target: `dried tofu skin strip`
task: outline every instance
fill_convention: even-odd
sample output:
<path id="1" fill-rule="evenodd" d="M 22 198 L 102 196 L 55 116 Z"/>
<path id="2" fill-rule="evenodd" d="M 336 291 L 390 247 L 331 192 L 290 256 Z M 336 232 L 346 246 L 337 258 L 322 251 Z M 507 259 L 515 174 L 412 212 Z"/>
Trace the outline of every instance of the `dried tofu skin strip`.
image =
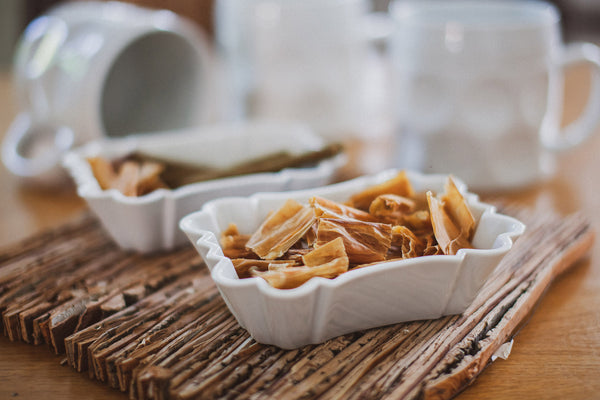
<path id="1" fill-rule="evenodd" d="M 226 257 L 231 258 L 259 259 L 255 253 L 248 249 L 244 247 L 237 245 L 239 244 L 247 242 L 247 240 L 242 241 L 240 240 L 239 242 L 234 244 L 233 246 L 226 249 L 223 249 L 223 253 Z"/>
<path id="2" fill-rule="evenodd" d="M 291 248 L 293 249 L 289 249 L 284 255 L 282 259 L 295 261 L 297 263 L 303 263 L 302 258 L 305 255 L 311 251 L 312 251 L 312 248 L 307 248 L 297 249 Z"/>
<path id="3" fill-rule="evenodd" d="M 148 161 L 142 163 L 139 170 L 139 177 L 137 187 L 137 195 L 142 196 L 160 188 L 167 189 L 169 188 L 162 180 L 160 176 L 163 172 L 165 168 L 164 164 Z"/>
<path id="4" fill-rule="evenodd" d="M 235 236 L 240 235 L 239 229 L 235 223 L 230 223 L 227 228 L 223 231 L 221 232 L 221 236 L 222 238 L 228 236 Z"/>
<path id="5" fill-rule="evenodd" d="M 286 260 L 261 260 L 264 261 L 269 261 L 268 266 L 268 271 L 275 271 L 283 269 L 293 267 L 298 265 L 295 262 Z"/>
<path id="6" fill-rule="evenodd" d="M 405 215 L 399 220 L 399 225 L 403 225 L 408 227 L 414 231 L 430 231 L 433 229 L 430 214 L 428 210 L 420 210 L 413 213 Z"/>
<path id="7" fill-rule="evenodd" d="M 303 205 L 294 200 L 288 199 L 282 207 L 268 217 L 254 234 L 249 239 L 246 246 L 263 259 L 275 259 L 280 257 L 296 243 L 299 239 L 303 237 L 310 228 L 316 219 L 313 209 Z"/>
<path id="8" fill-rule="evenodd" d="M 246 244 L 250 237 L 250 235 L 240 234 L 236 225 L 231 223 L 226 230 L 221 233 L 220 242 L 224 255 L 232 259 L 243 258 L 256 259 L 257 257 L 252 251 L 246 248 Z"/>
<path id="9" fill-rule="evenodd" d="M 446 212 L 443 204 L 440 200 L 433 196 L 431 192 L 427 193 L 430 210 L 431 219 L 435 237 L 444 254 L 449 255 L 454 255 L 460 248 L 472 248 L 468 240 L 464 235 L 460 228 L 456 226 Z"/>
<path id="10" fill-rule="evenodd" d="M 404 226 L 394 226 L 392 229 L 392 246 L 398 248 L 400 251 L 400 256 L 404 259 L 417 257 L 421 255 L 425 247 L 423 242 L 408 228 Z"/>
<path id="11" fill-rule="evenodd" d="M 130 161 L 125 161 L 121 166 L 119 170 L 117 179 L 113 183 L 112 187 L 120 191 L 123 195 L 128 196 L 137 196 L 137 187 L 139 179 L 140 166 L 136 162 Z"/>
<path id="12" fill-rule="evenodd" d="M 91 157 L 87 159 L 87 160 L 90 165 L 93 174 L 102 190 L 107 190 L 112 188 L 113 182 L 117 179 L 117 175 L 111 163 L 106 159 L 102 157 Z"/>
<path id="13" fill-rule="evenodd" d="M 252 271 L 268 271 L 276 265 L 280 265 L 284 267 L 289 267 L 297 264 L 292 261 L 288 260 L 268 260 L 249 259 L 241 258 L 235 258 L 231 260 L 238 276 L 240 279 L 252 277 Z"/>
<path id="14" fill-rule="evenodd" d="M 345 249 L 351 264 L 360 264 L 381 261 L 385 260 L 392 241 L 391 225 L 387 224 L 360 221 L 329 218 L 321 218 L 317 235 L 316 247 L 322 246 L 331 241 L 339 237 L 343 239 Z"/>
<path id="15" fill-rule="evenodd" d="M 427 247 L 426 247 L 423 253 L 423 256 L 444 255 L 444 253 L 440 247 L 439 245 L 432 245 Z"/>
<path id="16" fill-rule="evenodd" d="M 252 272 L 252 276 L 256 276 L 264 279 L 273 287 L 281 289 L 290 289 L 298 287 L 313 277 L 321 277 L 331 279 L 336 277 L 348 270 L 348 264 L 342 260 L 336 260 L 328 264 L 316 267 L 309 267 L 305 266 L 286 268 L 274 271 L 267 271 L 263 272 L 257 271 Z"/>
<path id="17" fill-rule="evenodd" d="M 451 177 L 449 177 L 445 185 L 445 193 L 441 199 L 444 204 L 444 208 L 446 212 L 452 220 L 455 225 L 459 228 L 463 235 L 467 240 L 471 240 L 475 229 L 475 220 L 464 198 L 457 188 Z"/>
<path id="18" fill-rule="evenodd" d="M 342 218 L 340 219 L 348 218 L 370 222 L 375 222 L 378 220 L 369 213 L 334 201 L 315 196 L 309 200 L 310 205 L 315 209 L 315 215 L 319 218 Z"/>
<path id="19" fill-rule="evenodd" d="M 336 259 L 346 257 L 347 260 L 347 256 L 342 238 L 337 238 L 321 246 L 316 248 L 302 257 L 304 265 L 309 267 L 313 267 L 326 264 Z"/>
<path id="20" fill-rule="evenodd" d="M 167 188 L 160 176 L 164 169 L 162 164 L 154 162 L 145 162 L 141 163 L 130 160 L 123 161 L 116 172 L 114 165 L 106 159 L 101 157 L 92 157 L 87 159 L 92 169 L 94 176 L 103 190 L 116 189 L 126 196 L 141 196 L 160 188 Z"/>
<path id="21" fill-rule="evenodd" d="M 380 184 L 368 188 L 350 197 L 348 205 L 363 210 L 368 210 L 373 200 L 375 200 L 379 195 L 392 194 L 409 198 L 414 197 L 414 190 L 404 170 L 399 173 L 393 178 Z"/>
<path id="22" fill-rule="evenodd" d="M 405 216 L 412 213 L 415 209 L 416 205 L 414 201 L 405 197 L 392 194 L 384 194 L 376 197 L 371 203 L 369 207 L 369 214 L 378 218 L 393 222 L 400 221 Z"/>
<path id="23" fill-rule="evenodd" d="M 289 289 L 298 287 L 313 277 L 320 277 L 332 279 L 347 271 L 349 266 L 349 260 L 344 250 L 343 240 L 339 239 L 331 242 L 321 247 L 306 255 L 305 257 L 310 265 L 294 267 L 286 267 L 265 271 L 252 270 L 251 275 L 265 279 L 272 287 L 283 289 Z"/>
<path id="24" fill-rule="evenodd" d="M 307 231 L 303 237 L 302 238 L 302 243 L 306 244 L 307 247 L 312 247 L 316 241 L 318 226 L 318 220 L 315 220 L 315 221 Z"/>

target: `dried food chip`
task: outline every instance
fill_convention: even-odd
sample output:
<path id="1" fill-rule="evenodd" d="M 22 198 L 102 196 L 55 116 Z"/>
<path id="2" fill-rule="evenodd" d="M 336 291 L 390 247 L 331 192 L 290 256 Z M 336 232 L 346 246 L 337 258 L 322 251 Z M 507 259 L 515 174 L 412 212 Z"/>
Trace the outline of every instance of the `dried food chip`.
<path id="1" fill-rule="evenodd" d="M 298 265 L 290 260 L 264 260 L 256 259 L 234 258 L 232 262 L 237 273 L 239 278 L 247 278 L 251 277 L 252 271 L 268 271 L 274 265 L 279 264 L 285 266 Z"/>
<path id="2" fill-rule="evenodd" d="M 125 161 L 121 166 L 118 172 L 117 179 L 113 183 L 112 187 L 120 191 L 123 195 L 128 196 L 137 196 L 137 188 L 139 177 L 139 170 L 140 168 L 138 164 L 132 161 Z"/>
<path id="3" fill-rule="evenodd" d="M 400 251 L 400 256 L 404 259 L 416 257 L 423 253 L 424 247 L 423 243 L 410 229 L 405 226 L 394 226 L 392 229 L 392 246 L 398 248 Z"/>
<path id="4" fill-rule="evenodd" d="M 464 198 L 457 188 L 452 178 L 450 176 L 445 183 L 445 193 L 441 199 L 444 204 L 444 209 L 456 226 L 460 229 L 461 233 L 466 239 L 471 240 L 475 227 L 475 221 L 473 216 L 466 203 Z"/>
<path id="5" fill-rule="evenodd" d="M 253 259 L 258 258 L 252 251 L 246 248 L 246 244 L 251 235 L 240 234 L 236 225 L 231 223 L 226 230 L 221 233 L 220 242 L 224 255 L 230 258 L 244 258 Z"/>
<path id="6" fill-rule="evenodd" d="M 98 182 L 99 185 L 102 190 L 107 190 L 112 188 L 113 183 L 116 179 L 117 175 L 112 165 L 109 161 L 104 158 L 100 157 L 91 157 L 87 159 L 87 160 L 90 165 L 93 174 Z"/>
<path id="7" fill-rule="evenodd" d="M 139 170 L 139 174 L 137 186 L 137 196 L 141 196 L 153 192 L 153 191 L 161 188 L 168 189 L 168 186 L 164 183 L 160 177 L 165 168 L 164 164 L 149 161 L 141 163 Z"/>
<path id="8" fill-rule="evenodd" d="M 406 215 L 401 218 L 401 224 L 409 227 L 415 231 L 420 231 L 424 230 L 427 231 L 432 229 L 431 217 L 428 210 L 420 210 L 410 214 Z"/>
<path id="9" fill-rule="evenodd" d="M 339 258 L 347 257 L 344 244 L 342 238 L 337 238 L 321 246 L 316 248 L 302 257 L 302 260 L 305 266 L 313 267 L 325 264 Z"/>
<path id="10" fill-rule="evenodd" d="M 461 230 L 454 223 L 447 213 L 443 204 L 442 201 L 433 196 L 431 192 L 427 192 L 427 196 L 430 208 L 431 219 L 435 237 L 444 254 L 453 255 L 461 248 L 470 248 L 471 246 L 467 238 Z"/>
<path id="11" fill-rule="evenodd" d="M 275 259 L 280 257 L 296 243 L 301 238 L 305 235 L 315 221 L 316 217 L 313 209 L 303 205 L 294 200 L 288 199 L 280 209 L 273 213 L 264 221 L 256 232 L 249 239 L 246 246 L 263 259 Z"/>
<path id="12" fill-rule="evenodd" d="M 380 184 L 368 188 L 359 193 L 352 195 L 347 205 L 363 210 L 368 210 L 373 200 L 381 195 L 388 194 L 392 194 L 410 198 L 414 196 L 414 191 L 405 171 L 400 171 L 395 177 Z"/>
<path id="13" fill-rule="evenodd" d="M 316 248 L 339 237 L 343 239 L 346 252 L 351 264 L 359 264 L 368 263 L 385 260 L 387 252 L 391 245 L 391 225 L 387 224 L 361 221 L 330 218 L 321 218 L 319 222 L 319 228 L 317 234 Z"/>
<path id="14" fill-rule="evenodd" d="M 311 266 L 285 267 L 266 271 L 253 270 L 250 274 L 263 278 L 273 287 L 283 289 L 289 289 L 297 287 L 314 277 L 320 277 L 332 279 L 347 271 L 349 266 L 349 261 L 344 251 L 344 243 L 340 240 L 329 242 L 320 249 L 313 250 L 319 254 L 309 255 L 309 262 L 316 262 L 320 260 L 325 262 Z"/>
<path id="15" fill-rule="evenodd" d="M 310 199 L 309 203 L 315 210 L 315 215 L 319 218 L 335 218 L 346 219 L 348 218 L 363 221 L 373 222 L 377 221 L 377 218 L 365 211 L 330 200 L 316 196 Z"/>
<path id="16" fill-rule="evenodd" d="M 127 196 L 142 196 L 158 189 L 174 189 L 187 184 L 247 174 L 266 172 L 276 172 L 286 168 L 297 168 L 311 166 L 318 162 L 335 156 L 343 151 L 342 145 L 332 143 L 320 149 L 306 151 L 299 154 L 292 154 L 285 151 L 265 155 L 258 158 L 245 161 L 228 168 L 216 168 L 194 164 L 180 163 L 140 152 L 134 152 L 125 156 L 112 161 L 100 156 L 87 158 L 93 174 L 102 190 L 117 189 Z"/>
<path id="17" fill-rule="evenodd" d="M 131 160 L 126 160 L 112 164 L 107 160 L 101 157 L 92 157 L 87 159 L 92 169 L 94 175 L 102 190 L 115 189 L 119 191 L 124 195 L 131 197 L 144 195 L 160 188 L 167 188 L 160 176 L 165 167 L 161 164 L 153 162 L 139 162 Z"/>
<path id="18" fill-rule="evenodd" d="M 414 212 L 416 205 L 414 201 L 406 197 L 392 194 L 384 194 L 376 197 L 371 203 L 369 207 L 369 215 L 371 215 L 392 222 L 400 221 L 405 216 Z"/>

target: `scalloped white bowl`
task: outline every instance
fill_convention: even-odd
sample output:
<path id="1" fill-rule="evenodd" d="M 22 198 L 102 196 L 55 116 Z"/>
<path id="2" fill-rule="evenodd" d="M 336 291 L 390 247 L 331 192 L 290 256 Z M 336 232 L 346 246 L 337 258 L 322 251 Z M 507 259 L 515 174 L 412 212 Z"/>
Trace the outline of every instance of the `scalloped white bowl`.
<path id="1" fill-rule="evenodd" d="M 277 193 L 259 193 L 249 197 L 234 197 L 218 199 L 205 204 L 201 210 L 183 218 L 179 226 L 187 235 L 210 269 L 211 275 L 227 305 L 242 327 L 246 329 L 257 342 L 276 345 L 288 349 L 322 342 L 339 335 L 365 329 L 406 321 L 435 318 L 463 312 L 472 301 L 498 263 L 511 248 L 514 240 L 524 232 L 525 225 L 514 218 L 498 214 L 493 206 L 481 203 L 476 195 L 467 192 L 463 183 L 458 184 L 477 222 L 473 243 L 475 249 L 463 249 L 453 256 L 431 256 L 383 263 L 347 272 L 334 279 L 313 278 L 298 288 L 283 290 L 271 287 L 261 278 L 239 279 L 230 259 L 224 256 L 218 241 L 221 232 L 233 221 L 243 233 L 250 233 L 256 230 L 268 213 L 290 198 L 303 202 L 316 195 L 338 201 L 345 201 L 353 194 L 371 185 L 385 181 L 399 172 L 391 169 L 378 174 L 315 189 Z M 408 175 L 416 190 L 442 192 L 446 175 L 425 175 L 409 172 Z"/>
<path id="2" fill-rule="evenodd" d="M 244 196 L 263 191 L 277 191 L 301 189 L 323 185 L 331 182 L 337 169 L 344 164 L 346 157 L 342 154 L 322 161 L 313 167 L 301 168 L 289 168 L 275 173 L 261 173 L 201 182 L 183 186 L 174 190 L 160 189 L 141 197 L 127 197 L 117 190 L 102 190 L 94 176 L 86 157 L 100 155 L 110 159 L 122 156 L 138 149 L 163 158 L 217 167 L 226 167 L 247 160 L 283 150 L 296 154 L 321 148 L 324 144 L 323 140 L 303 125 L 294 123 L 257 121 L 251 122 L 205 126 L 184 131 L 134 135 L 116 139 L 105 139 L 87 144 L 66 154 L 63 159 L 63 166 L 67 169 L 77 185 L 78 195 L 85 199 L 116 243 L 122 248 L 145 252 L 171 249 L 187 242 L 185 235 L 178 228 L 178 223 L 182 217 L 200 208 L 206 201 L 225 196 Z"/>

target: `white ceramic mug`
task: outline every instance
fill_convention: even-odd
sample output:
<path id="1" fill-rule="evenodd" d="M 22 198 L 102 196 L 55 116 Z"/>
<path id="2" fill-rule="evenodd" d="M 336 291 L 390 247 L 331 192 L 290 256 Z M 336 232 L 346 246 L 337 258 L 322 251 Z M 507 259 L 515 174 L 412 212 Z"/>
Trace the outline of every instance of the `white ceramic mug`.
<path id="1" fill-rule="evenodd" d="M 193 24 L 166 10 L 153 10 L 118 2 L 72 2 L 58 6 L 32 22 L 24 32 L 16 53 L 14 71 L 17 99 L 21 111 L 7 132 L 2 151 L 4 164 L 16 175 L 35 178 L 39 181 L 57 177 L 58 161 L 64 152 L 74 145 L 105 136 L 116 137 L 135 133 L 180 129 L 205 123 L 210 113 L 209 99 L 211 95 L 210 53 L 204 36 Z"/>
<path id="2" fill-rule="evenodd" d="M 541 1 L 524 1 L 426 0 L 422 1 L 397 1 L 389 7 L 395 26 L 390 44 L 395 88 L 398 129 L 396 159 L 397 165 L 430 172 L 453 173 L 477 190 L 493 190 L 523 187 L 552 175 L 554 167 L 554 151 L 570 148 L 580 143 L 595 130 L 600 120 L 600 49 L 589 43 L 563 44 L 560 32 L 560 16 L 555 6 Z M 580 118 L 564 129 L 560 128 L 563 96 L 563 71 L 565 66 L 584 62 L 593 66 L 593 82 L 587 107 Z"/>
<path id="3" fill-rule="evenodd" d="M 299 120 L 308 124 L 318 133 L 329 140 L 340 140 L 356 134 L 364 125 L 362 118 L 367 112 L 370 85 L 369 78 L 377 59 L 374 43 L 380 40 L 381 32 L 373 28 L 379 20 L 370 11 L 369 0 L 217 0 L 215 11 L 217 44 L 223 55 L 231 89 L 230 114 L 234 118 L 254 118 L 283 120 Z"/>

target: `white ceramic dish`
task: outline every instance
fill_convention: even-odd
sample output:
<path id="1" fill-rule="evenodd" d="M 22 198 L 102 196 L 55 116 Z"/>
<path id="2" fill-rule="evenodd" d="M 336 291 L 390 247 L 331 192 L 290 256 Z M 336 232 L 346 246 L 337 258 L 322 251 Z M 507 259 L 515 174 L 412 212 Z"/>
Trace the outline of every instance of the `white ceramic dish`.
<path id="1" fill-rule="evenodd" d="M 250 123 L 206 126 L 183 132 L 138 135 L 119 139 L 107 139 L 90 143 L 65 155 L 63 165 L 70 173 L 77 185 L 78 194 L 85 199 L 114 240 L 123 248 L 145 252 L 170 249 L 186 242 L 186 237 L 178 228 L 177 224 L 182 217 L 200 208 L 204 202 L 223 196 L 244 196 L 261 191 L 277 191 L 301 189 L 323 185 L 331 182 L 335 171 L 344 163 L 345 156 L 341 155 L 325 160 L 310 168 L 292 168 L 273 173 L 262 173 L 195 183 L 172 190 L 161 189 L 140 197 L 128 197 L 116 190 L 102 190 L 92 172 L 86 157 L 101 155 L 110 159 L 123 156 L 135 150 L 140 150 L 163 158 L 202 164 L 215 167 L 224 167 L 281 150 L 287 150 L 294 154 L 322 148 L 324 141 L 303 125 L 271 122 L 248 122 Z"/>
<path id="2" fill-rule="evenodd" d="M 364 329 L 411 320 L 430 319 L 463 312 L 472 301 L 490 274 L 513 245 L 513 240 L 523 233 L 525 226 L 516 219 L 496 213 L 495 207 L 480 202 L 477 196 L 466 192 L 464 184 L 459 185 L 477 221 L 477 227 L 473 241 L 475 249 L 463 249 L 453 256 L 431 256 L 385 263 L 347 272 L 334 279 L 313 278 L 298 288 L 287 290 L 275 289 L 260 278 L 239 279 L 229 258 L 224 256 L 218 241 L 221 232 L 231 222 L 235 222 L 242 233 L 251 233 L 259 226 L 269 211 L 276 209 L 289 197 L 305 203 L 314 194 L 340 202 L 368 186 L 384 181 L 395 175 L 398 171 L 386 171 L 378 174 L 315 189 L 281 193 L 261 193 L 248 197 L 223 198 L 209 202 L 200 210 L 183 218 L 180 225 L 205 261 L 226 303 L 238 321 L 258 342 L 276 345 L 283 348 L 293 348 L 312 343 L 320 343 L 335 336 Z M 408 173 L 416 190 L 442 191 L 446 176 Z"/>

